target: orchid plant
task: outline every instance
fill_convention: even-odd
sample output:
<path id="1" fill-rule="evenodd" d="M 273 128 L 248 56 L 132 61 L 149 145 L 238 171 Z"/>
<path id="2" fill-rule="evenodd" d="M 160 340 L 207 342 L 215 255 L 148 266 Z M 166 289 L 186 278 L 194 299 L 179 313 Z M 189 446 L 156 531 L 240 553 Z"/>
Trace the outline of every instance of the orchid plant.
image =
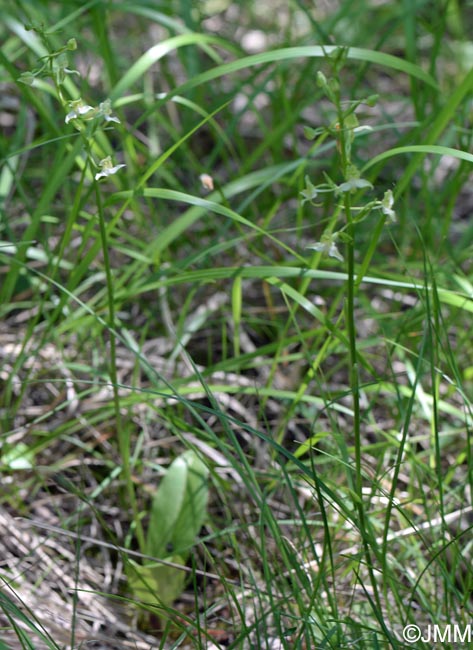
<path id="1" fill-rule="evenodd" d="M 319 70 L 316 82 L 334 107 L 335 115 L 333 122 L 327 127 L 320 129 L 305 128 L 305 135 L 310 139 L 329 135 L 335 138 L 340 165 L 341 181 L 337 183 L 324 172 L 324 182 L 316 185 L 307 176 L 305 189 L 301 192 L 303 202 L 317 207 L 317 201 L 322 193 L 332 193 L 336 200 L 334 212 L 328 226 L 320 239 L 306 247 L 326 257 L 334 258 L 340 264 L 346 264 L 346 281 L 345 318 L 350 387 L 352 397 L 354 454 L 353 476 L 350 480 L 353 486 L 353 508 L 357 510 L 363 539 L 367 538 L 363 505 L 362 460 L 360 389 L 358 342 L 355 315 L 356 295 L 359 290 L 360 278 L 355 270 L 356 236 L 356 226 L 375 212 L 380 213 L 381 224 L 395 223 L 396 217 L 393 207 L 394 201 L 392 190 L 387 190 L 382 199 L 375 198 L 362 200 L 366 194 L 374 189 L 372 183 L 361 175 L 352 158 L 352 147 L 357 134 L 370 128 L 359 125 L 356 110 L 362 103 L 373 107 L 378 97 L 371 96 L 361 100 L 346 102 L 341 98 L 339 77 L 348 53 L 347 48 L 338 48 L 325 58 L 332 70 L 333 77 L 328 78 Z M 369 570 L 374 599 L 381 608 L 378 588 L 374 572 Z M 371 550 L 366 545 L 364 561 L 368 567 L 372 567 Z M 345 245 L 346 262 L 338 247 L 339 241 Z M 369 262 L 369 252 L 361 268 L 365 269 Z M 377 243 L 372 241 L 371 248 Z"/>
<path id="2" fill-rule="evenodd" d="M 48 54 L 40 59 L 40 65 L 32 71 L 23 72 L 19 78 L 19 82 L 34 86 L 37 79 L 44 77 L 48 77 L 52 79 L 56 89 L 58 99 L 66 111 L 65 124 L 71 123 L 76 129 L 82 133 L 86 141 L 85 150 L 93 167 L 100 170 L 93 176 L 96 181 L 114 174 L 127 165 L 123 163 L 113 165 L 110 154 L 97 162 L 91 153 L 93 149 L 92 142 L 96 131 L 104 122 L 107 126 L 114 123 L 121 124 L 120 119 L 113 113 L 110 99 L 105 99 L 95 107 L 90 105 L 80 97 L 72 100 L 65 99 L 64 83 L 67 77 L 73 75 L 81 76 L 79 72 L 69 67 L 68 53 L 77 50 L 77 41 L 73 38 L 69 39 L 65 45 L 55 50 L 49 47 L 48 35 L 42 27 L 29 26 L 28 29 L 35 31 L 39 36 L 48 50 Z M 88 126 L 93 128 L 84 128 Z"/>
<path id="3" fill-rule="evenodd" d="M 66 99 L 66 92 L 73 95 L 76 91 L 74 86 L 65 82 L 69 75 L 79 75 L 78 71 L 71 69 L 67 60 L 68 54 L 77 49 L 76 39 L 70 39 L 62 48 L 54 49 L 50 46 L 48 35 L 42 26 L 27 27 L 36 32 L 49 53 L 40 60 L 40 65 L 32 71 L 21 74 L 18 81 L 35 87 L 37 78 L 46 77 L 52 79 L 56 92 L 56 96 L 66 113 L 64 120 L 66 125 L 71 124 L 78 132 L 83 141 L 84 158 L 78 160 L 83 174 L 81 184 L 87 176 L 95 186 L 96 208 L 106 280 L 108 311 L 108 322 L 111 333 L 116 331 L 114 286 L 110 263 L 107 230 L 104 211 L 98 182 L 102 179 L 107 179 L 125 167 L 124 163 L 115 164 L 109 151 L 110 145 L 100 132 L 103 126 L 120 125 L 120 119 L 113 114 L 111 101 L 107 98 L 96 106 L 91 105 L 81 97 L 70 100 Z M 110 340 L 109 375 L 112 387 L 118 446 L 122 460 L 122 471 L 126 492 L 126 500 L 131 506 L 136 524 L 136 534 L 140 545 L 144 550 L 145 544 L 131 473 L 130 448 L 130 439 L 121 422 L 120 403 L 116 365 L 116 349 L 115 336 L 111 335 Z"/>

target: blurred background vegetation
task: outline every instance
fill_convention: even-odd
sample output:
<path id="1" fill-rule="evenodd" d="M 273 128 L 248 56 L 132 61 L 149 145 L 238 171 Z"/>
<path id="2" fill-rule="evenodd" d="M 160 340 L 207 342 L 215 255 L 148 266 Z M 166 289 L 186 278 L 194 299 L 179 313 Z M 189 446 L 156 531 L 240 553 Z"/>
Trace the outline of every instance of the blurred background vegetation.
<path id="1" fill-rule="evenodd" d="M 21 648 L 403 648 L 405 625 L 469 624 L 471 609 L 471 452 L 473 349 L 471 337 L 472 287 L 472 3 L 448 0 L 389 2 L 378 0 L 248 2 L 172 0 L 0 1 L 0 446 L 1 650 Z"/>

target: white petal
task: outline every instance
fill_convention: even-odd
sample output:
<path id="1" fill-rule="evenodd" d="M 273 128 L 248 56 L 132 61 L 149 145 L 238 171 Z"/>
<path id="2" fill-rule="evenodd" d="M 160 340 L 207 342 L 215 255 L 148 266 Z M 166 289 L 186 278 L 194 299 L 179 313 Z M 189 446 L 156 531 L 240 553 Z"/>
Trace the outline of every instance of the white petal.
<path id="1" fill-rule="evenodd" d="M 332 243 L 328 252 L 328 255 L 342 262 L 345 260 L 338 250 L 336 245 L 334 244 L 336 243 Z"/>
<path id="2" fill-rule="evenodd" d="M 95 178 L 95 180 L 98 180 L 103 177 L 107 177 L 114 174 L 120 169 L 127 166 L 124 164 L 120 164 L 113 167 L 107 167 L 105 166 L 100 172 L 96 173 Z"/>
<path id="3" fill-rule="evenodd" d="M 307 248 L 313 250 L 317 251 L 315 252 L 328 253 L 329 249 L 330 243 L 322 242 L 317 242 L 313 244 L 306 247 Z"/>
<path id="4" fill-rule="evenodd" d="M 88 105 L 84 105 L 80 106 L 76 109 L 79 115 L 84 115 L 91 111 L 92 110 L 94 110 L 92 106 Z"/>

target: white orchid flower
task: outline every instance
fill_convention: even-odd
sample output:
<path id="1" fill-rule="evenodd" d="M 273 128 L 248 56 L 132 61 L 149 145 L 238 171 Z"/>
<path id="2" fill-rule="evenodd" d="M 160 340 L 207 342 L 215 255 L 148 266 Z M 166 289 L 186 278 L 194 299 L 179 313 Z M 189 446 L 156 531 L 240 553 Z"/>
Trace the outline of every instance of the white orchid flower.
<path id="1" fill-rule="evenodd" d="M 387 217 L 392 223 L 396 222 L 396 216 L 395 212 L 392 208 L 394 203 L 394 199 L 393 194 L 391 190 L 387 190 L 384 195 L 383 199 L 381 203 L 381 207 L 383 214 L 387 216 Z"/>
<path id="2" fill-rule="evenodd" d="M 126 166 L 125 164 L 119 164 L 114 166 L 112 162 L 111 156 L 107 156 L 107 157 L 100 161 L 99 164 L 101 171 L 95 174 L 95 179 L 96 181 L 103 177 L 107 177 L 116 173 L 120 169 Z"/>
<path id="3" fill-rule="evenodd" d="M 98 114 L 104 118 L 106 122 L 114 122 L 120 124 L 120 120 L 116 116 L 112 115 L 111 100 L 107 99 L 99 104 Z"/>
<path id="4" fill-rule="evenodd" d="M 322 254 L 336 259 L 342 263 L 345 260 L 339 251 L 336 244 L 336 235 L 323 235 L 320 241 L 308 246 L 306 248 L 322 253 Z"/>
<path id="5" fill-rule="evenodd" d="M 82 118 L 90 113 L 90 111 L 96 111 L 93 107 L 84 103 L 82 99 L 78 99 L 70 102 L 69 103 L 70 112 L 66 115 L 65 119 L 65 123 L 68 124 L 71 120 L 76 119 Z M 89 116 L 88 119 L 93 116 Z"/>

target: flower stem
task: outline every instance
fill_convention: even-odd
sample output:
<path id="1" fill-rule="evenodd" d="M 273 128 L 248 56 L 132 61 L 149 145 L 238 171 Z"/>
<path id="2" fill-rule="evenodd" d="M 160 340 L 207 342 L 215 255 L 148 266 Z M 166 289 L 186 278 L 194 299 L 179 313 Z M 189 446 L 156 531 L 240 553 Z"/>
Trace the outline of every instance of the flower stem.
<path id="1" fill-rule="evenodd" d="M 130 459 L 130 436 L 122 421 L 120 409 L 120 400 L 117 371 L 116 356 L 115 325 L 115 313 L 113 279 L 108 251 L 107 232 L 100 191 L 98 182 L 94 181 L 95 189 L 99 226 L 105 270 L 108 304 L 108 316 L 110 332 L 110 353 L 109 374 L 113 392 L 113 399 L 115 415 L 115 420 L 119 451 L 122 462 L 122 471 L 127 499 L 132 509 L 137 538 L 141 551 L 145 552 L 145 538 L 139 515 L 138 507 L 132 477 Z"/>
<path id="2" fill-rule="evenodd" d="M 354 500 L 354 507 L 358 516 L 358 525 L 361 537 L 367 567 L 374 598 L 378 611 L 382 611 L 378 587 L 373 568 L 372 552 L 374 536 L 369 528 L 364 506 L 362 468 L 361 414 L 356 322 L 355 316 L 356 304 L 356 296 L 358 289 L 355 270 L 355 233 L 356 227 L 352 206 L 351 192 L 345 192 L 343 202 L 346 221 L 346 232 L 348 236 L 347 253 L 347 280 L 346 321 L 349 350 L 349 378 L 352 397 L 353 419 L 353 432 L 355 455 Z M 338 107 L 339 132 L 339 149 L 343 173 L 346 181 L 350 162 L 350 147 L 345 145 L 347 136 L 341 103 Z"/>

